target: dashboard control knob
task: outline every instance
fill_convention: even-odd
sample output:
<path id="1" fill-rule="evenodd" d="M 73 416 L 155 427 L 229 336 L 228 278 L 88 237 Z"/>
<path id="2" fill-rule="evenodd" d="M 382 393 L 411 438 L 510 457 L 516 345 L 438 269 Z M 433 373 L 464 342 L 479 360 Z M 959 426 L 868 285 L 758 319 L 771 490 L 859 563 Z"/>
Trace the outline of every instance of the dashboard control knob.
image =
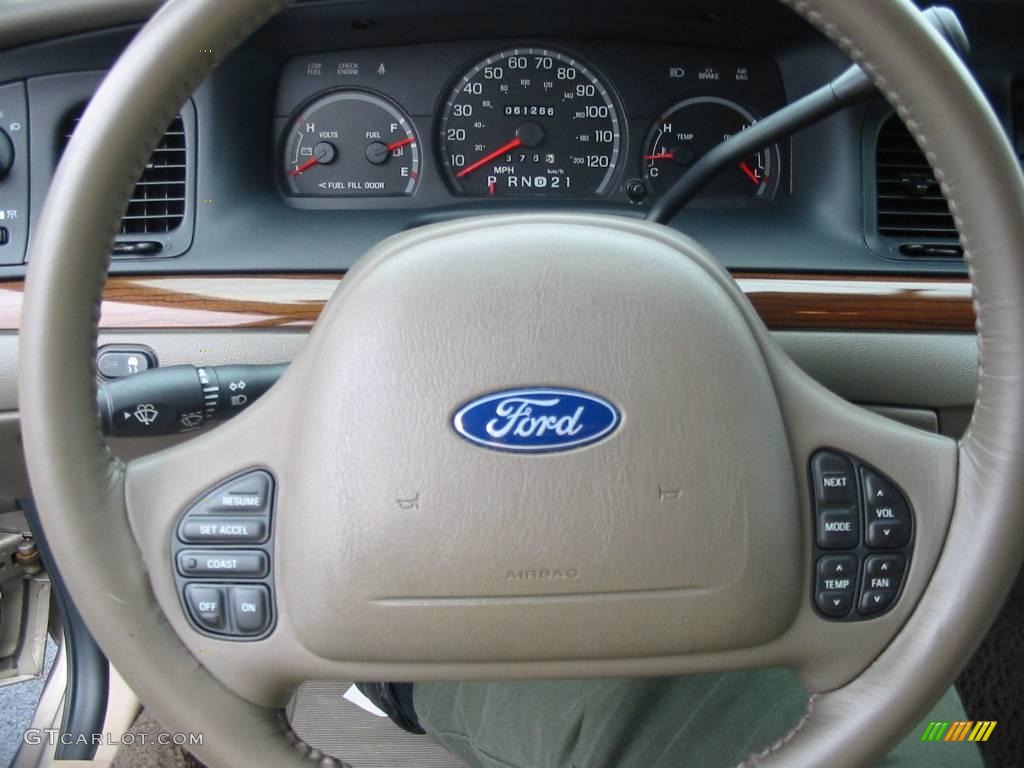
<path id="1" fill-rule="evenodd" d="M 14 147 L 10 138 L 4 131 L 0 130 L 0 179 L 4 178 L 9 174 L 14 162 Z"/>

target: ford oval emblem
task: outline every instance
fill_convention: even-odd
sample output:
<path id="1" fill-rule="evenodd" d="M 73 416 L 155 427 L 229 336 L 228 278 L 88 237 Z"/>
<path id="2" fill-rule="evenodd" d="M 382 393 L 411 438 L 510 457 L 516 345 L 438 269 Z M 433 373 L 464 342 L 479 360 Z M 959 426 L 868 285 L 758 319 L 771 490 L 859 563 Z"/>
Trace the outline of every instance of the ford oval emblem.
<path id="1" fill-rule="evenodd" d="M 524 388 L 496 392 L 485 395 L 462 406 L 453 417 L 453 428 L 466 439 L 478 445 L 509 452 L 553 452 L 574 449 L 593 443 L 611 434 L 620 424 L 620 413 L 608 400 L 578 390 L 555 388 Z"/>

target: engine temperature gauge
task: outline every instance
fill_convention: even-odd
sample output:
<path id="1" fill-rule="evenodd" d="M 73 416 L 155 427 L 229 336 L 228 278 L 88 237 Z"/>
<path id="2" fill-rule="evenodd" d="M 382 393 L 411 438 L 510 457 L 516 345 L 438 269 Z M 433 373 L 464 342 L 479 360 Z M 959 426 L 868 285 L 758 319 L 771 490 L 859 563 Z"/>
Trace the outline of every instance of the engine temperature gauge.
<path id="1" fill-rule="evenodd" d="M 409 120 L 400 109 L 389 101 L 369 92 L 353 89 L 343 89 L 321 96 L 303 107 L 290 122 L 284 148 L 283 176 L 286 190 L 294 196 L 352 197 L 412 195 L 417 185 L 420 167 L 420 152 L 416 135 Z"/>
<path id="2" fill-rule="evenodd" d="M 662 194 L 698 160 L 717 145 L 757 121 L 749 111 L 734 102 L 715 97 L 695 97 L 677 103 L 663 111 L 652 127 L 644 144 L 641 172 L 655 194 Z M 778 187 L 781 163 L 778 145 L 772 145 L 741 160 L 722 172 L 707 188 L 703 194 L 717 196 L 747 196 L 771 198 Z"/>

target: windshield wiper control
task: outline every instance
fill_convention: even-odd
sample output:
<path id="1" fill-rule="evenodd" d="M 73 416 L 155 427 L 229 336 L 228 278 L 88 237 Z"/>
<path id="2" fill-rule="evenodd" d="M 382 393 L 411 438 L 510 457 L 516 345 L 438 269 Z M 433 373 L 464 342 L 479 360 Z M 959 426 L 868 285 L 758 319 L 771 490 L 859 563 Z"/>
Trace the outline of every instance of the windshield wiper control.
<path id="1" fill-rule="evenodd" d="M 195 431 L 214 422 L 230 418 L 248 407 L 276 382 L 287 368 L 287 364 L 269 365 L 238 365 L 197 367 L 190 365 L 177 365 L 155 369 L 112 381 L 102 382 L 98 385 L 97 400 L 104 434 L 121 437 L 150 437 Z"/>

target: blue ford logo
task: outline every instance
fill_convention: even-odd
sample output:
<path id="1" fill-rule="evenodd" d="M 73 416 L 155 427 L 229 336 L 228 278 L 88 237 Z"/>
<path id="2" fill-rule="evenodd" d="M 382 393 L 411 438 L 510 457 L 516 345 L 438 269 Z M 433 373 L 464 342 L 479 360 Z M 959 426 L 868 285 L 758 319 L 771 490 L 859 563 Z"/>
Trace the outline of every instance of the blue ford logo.
<path id="1" fill-rule="evenodd" d="M 469 402 L 458 410 L 453 417 L 453 426 L 460 435 L 478 445 L 511 452 L 552 452 L 573 449 L 595 442 L 612 433 L 620 423 L 620 414 L 610 402 L 582 391 L 556 388 L 529 388 L 495 392 Z"/>

